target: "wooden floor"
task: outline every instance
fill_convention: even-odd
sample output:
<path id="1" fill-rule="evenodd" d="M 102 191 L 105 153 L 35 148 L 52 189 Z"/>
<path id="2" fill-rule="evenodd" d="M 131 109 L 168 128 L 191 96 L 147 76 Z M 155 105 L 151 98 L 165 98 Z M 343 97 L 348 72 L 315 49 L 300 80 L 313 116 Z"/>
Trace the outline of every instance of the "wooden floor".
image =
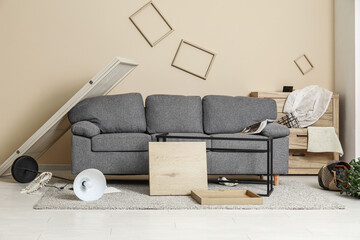
<path id="1" fill-rule="evenodd" d="M 32 207 L 41 196 L 41 193 L 34 195 L 23 195 L 18 191 L 25 186 L 14 182 L 10 177 L 0 178 L 0 240 L 19 240 L 26 239 L 31 240 L 84 239 L 88 240 L 152 239 L 160 240 L 179 239 L 206 239 L 223 240 L 230 239 L 243 240 L 274 239 L 278 240 L 285 239 L 289 240 L 298 239 L 351 240 L 360 239 L 360 200 L 340 196 L 335 192 L 327 192 L 329 198 L 346 205 L 346 210 L 298 210 L 294 211 L 288 210 L 175 210 L 168 211 L 150 210 L 143 211 L 99 210 L 82 211 L 78 210 L 33 210 Z M 306 183 L 310 188 L 318 187 L 317 178 L 313 177 L 286 177 Z"/>

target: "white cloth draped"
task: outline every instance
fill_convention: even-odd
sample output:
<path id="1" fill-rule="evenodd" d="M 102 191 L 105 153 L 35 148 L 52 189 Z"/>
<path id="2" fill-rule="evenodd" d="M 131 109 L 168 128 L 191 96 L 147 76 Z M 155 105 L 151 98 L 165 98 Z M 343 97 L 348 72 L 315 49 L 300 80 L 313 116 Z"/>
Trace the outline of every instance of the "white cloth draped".
<path id="1" fill-rule="evenodd" d="M 301 127 L 306 127 L 316 122 L 326 111 L 330 102 L 333 93 L 331 91 L 318 87 L 320 86 L 312 85 L 290 93 L 285 103 L 284 110 L 285 113 L 293 113 L 297 118 L 299 122 Z"/>
<path id="2" fill-rule="evenodd" d="M 334 127 L 308 127 L 308 147 L 307 151 L 310 152 L 336 152 L 340 154 L 341 157 L 343 154 L 343 150 L 341 144 L 337 135 Z"/>

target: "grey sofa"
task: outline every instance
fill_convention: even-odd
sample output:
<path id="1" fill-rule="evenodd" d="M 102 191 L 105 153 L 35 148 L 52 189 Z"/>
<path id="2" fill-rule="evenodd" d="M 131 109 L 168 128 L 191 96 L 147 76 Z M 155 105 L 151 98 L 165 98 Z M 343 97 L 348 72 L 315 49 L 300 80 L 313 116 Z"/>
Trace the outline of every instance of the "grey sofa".
<path id="1" fill-rule="evenodd" d="M 148 143 L 156 140 L 156 135 L 166 133 L 170 135 L 191 136 L 211 136 L 245 138 L 265 138 L 269 136 L 274 136 L 274 174 L 288 174 L 288 141 L 289 129 L 285 126 L 272 123 L 267 126 L 260 135 L 250 135 L 238 134 L 245 127 L 266 119 L 275 119 L 277 114 L 275 100 L 244 97 L 216 96 L 212 95 L 206 96 L 202 99 L 198 96 L 160 95 L 152 95 L 147 97 L 144 105 L 142 97 L 139 93 L 130 93 L 117 95 L 97 97 L 86 99 L 79 103 L 69 112 L 68 116 L 72 126 L 72 171 L 75 175 L 86 168 L 97 168 L 105 174 L 119 174 L 123 175 L 136 174 L 148 174 Z M 248 153 L 207 151 L 207 160 L 208 174 L 266 174 L 266 154 L 260 153 Z M 245 148 L 266 149 L 266 142 L 216 140 L 205 140 L 207 148 Z M 168 141 L 190 141 L 184 139 L 168 139 Z M 191 141 L 205 141 L 193 139 Z"/>

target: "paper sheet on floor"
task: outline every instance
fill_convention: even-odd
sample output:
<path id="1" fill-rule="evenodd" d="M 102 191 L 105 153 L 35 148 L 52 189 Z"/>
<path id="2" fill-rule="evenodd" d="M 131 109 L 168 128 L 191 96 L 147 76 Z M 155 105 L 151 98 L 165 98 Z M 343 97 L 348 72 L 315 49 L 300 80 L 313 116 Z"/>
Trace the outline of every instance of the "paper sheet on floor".
<path id="1" fill-rule="evenodd" d="M 105 188 L 104 194 L 115 193 L 121 192 L 122 191 L 118 189 L 113 187 L 106 187 L 106 190 Z"/>

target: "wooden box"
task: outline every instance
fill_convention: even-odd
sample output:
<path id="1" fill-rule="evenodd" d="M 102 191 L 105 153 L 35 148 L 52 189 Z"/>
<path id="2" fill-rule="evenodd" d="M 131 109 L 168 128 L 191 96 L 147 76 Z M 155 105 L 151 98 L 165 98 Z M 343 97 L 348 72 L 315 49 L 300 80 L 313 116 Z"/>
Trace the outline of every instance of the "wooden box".
<path id="1" fill-rule="evenodd" d="M 192 198 L 202 205 L 263 205 L 263 198 L 256 194 L 248 190 L 192 190 L 191 193 Z"/>
<path id="2" fill-rule="evenodd" d="M 289 138 L 289 174 L 317 174 L 320 168 L 326 163 L 331 160 L 339 160 L 339 153 L 313 153 L 307 152 L 308 136 L 308 132 L 307 128 L 303 128 L 299 129 L 291 128 Z M 311 126 L 326 127 L 334 127 L 337 134 L 339 135 L 339 94 L 334 93 L 330 102 L 327 110 L 321 118 Z M 278 119 L 284 116 L 283 109 L 287 98 L 290 93 L 288 92 L 253 92 L 249 95 L 252 97 L 265 98 L 271 98 L 275 100 L 277 104 Z"/>

